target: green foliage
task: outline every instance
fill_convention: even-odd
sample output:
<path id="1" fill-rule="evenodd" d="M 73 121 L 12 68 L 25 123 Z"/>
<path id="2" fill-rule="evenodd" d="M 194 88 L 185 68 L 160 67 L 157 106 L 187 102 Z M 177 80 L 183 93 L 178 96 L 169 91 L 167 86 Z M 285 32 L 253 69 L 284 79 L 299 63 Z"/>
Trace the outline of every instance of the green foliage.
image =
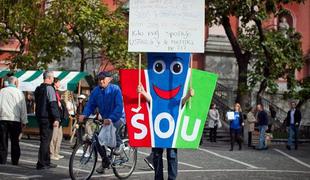
<path id="1" fill-rule="evenodd" d="M 10 39 L 17 39 L 20 44 L 20 50 L 12 60 L 12 68 L 33 69 L 46 68 L 48 64 L 55 60 L 59 61 L 72 54 L 68 47 L 75 46 L 79 48 L 82 57 L 79 61 L 81 62 L 81 70 L 84 70 L 84 66 L 86 61 L 95 57 L 106 57 L 117 67 L 132 67 L 136 64 L 135 55 L 127 52 L 127 32 L 128 24 L 125 15 L 120 8 L 112 13 L 100 0 L 55 0 L 49 1 L 49 4 L 45 4 L 45 10 L 42 6 L 42 0 L 18 0 L 14 1 L 4 0 L 0 0 L 0 41 L 4 43 Z"/>
<path id="2" fill-rule="evenodd" d="M 239 40 L 240 43 L 245 50 L 251 51 L 254 58 L 252 62 L 252 69 L 249 75 L 249 84 L 251 88 L 254 88 L 257 83 L 266 80 L 268 89 L 274 94 L 277 90 L 277 85 L 276 81 L 280 78 L 288 78 L 289 80 L 290 87 L 294 87 L 297 85 L 294 76 L 295 69 L 300 70 L 304 64 L 304 61 L 302 57 L 301 42 L 300 40 L 301 38 L 300 34 L 292 29 L 287 31 L 288 38 L 285 37 L 282 32 L 271 30 L 264 32 L 265 37 L 265 41 L 261 44 L 256 26 L 252 26 L 251 28 L 245 28 L 245 32 L 240 33 Z M 264 53 L 263 46 L 267 49 L 271 57 L 269 62 L 266 61 L 266 57 Z M 266 76 L 265 70 L 266 66 L 269 70 L 269 72 Z"/>
<path id="3" fill-rule="evenodd" d="M 288 79 L 289 88 L 294 89 L 298 85 L 294 77 L 294 73 L 296 69 L 299 70 L 304 64 L 301 47 L 301 35 L 293 29 L 288 29 L 286 38 L 282 32 L 276 31 L 274 27 L 265 30 L 262 23 L 270 18 L 289 13 L 290 12 L 281 5 L 289 3 L 302 3 L 304 0 L 206 0 L 207 11 L 206 12 L 206 20 L 210 26 L 215 25 L 223 25 L 225 30 L 231 28 L 231 25 L 223 23 L 226 18 L 233 16 L 237 17 L 240 23 L 237 35 L 226 33 L 230 40 L 236 55 L 238 64 L 247 59 L 243 55 L 235 51 L 248 52 L 252 58 L 249 62 L 252 66 L 249 70 L 248 78 L 247 82 L 238 82 L 238 91 L 243 88 L 244 84 L 248 83 L 251 89 L 262 82 L 266 82 L 266 86 L 262 86 L 263 91 L 267 89 L 271 92 L 277 92 L 277 80 L 282 77 Z M 232 41 L 236 38 L 236 42 Z"/>
<path id="4" fill-rule="evenodd" d="M 54 60 L 59 60 L 60 56 L 64 56 L 66 54 L 64 50 L 65 38 L 59 34 L 59 25 L 54 22 L 50 17 L 44 15 L 41 8 L 41 0 L 25 0 L 13 1 L 1 0 L 0 4 L 4 6 L 1 8 L 0 13 L 2 15 L 0 30 L 0 41 L 5 43 L 10 39 L 17 39 L 20 45 L 19 48 L 19 52 L 13 57 L 11 66 L 12 68 L 29 69 L 35 69 L 46 68 L 48 64 Z"/>
<path id="5" fill-rule="evenodd" d="M 72 46 L 76 46 L 80 49 L 81 55 L 81 70 L 84 70 L 84 64 L 86 61 L 94 56 L 101 56 L 106 57 L 117 67 L 130 67 L 135 63 L 133 54 L 128 53 L 127 48 L 127 33 L 126 33 L 128 26 L 127 19 L 121 9 L 112 12 L 99 0 L 53 0 L 47 12 L 48 15 L 52 17 L 56 21 L 63 23 L 67 28 L 63 29 L 64 34 L 69 38 L 69 42 Z"/>

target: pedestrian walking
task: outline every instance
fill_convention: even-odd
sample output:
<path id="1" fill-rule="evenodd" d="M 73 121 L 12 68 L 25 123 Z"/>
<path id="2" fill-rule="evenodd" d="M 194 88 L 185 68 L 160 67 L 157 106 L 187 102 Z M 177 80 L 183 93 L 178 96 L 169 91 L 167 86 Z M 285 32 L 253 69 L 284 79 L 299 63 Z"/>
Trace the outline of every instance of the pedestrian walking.
<path id="1" fill-rule="evenodd" d="M 288 141 L 287 146 L 286 146 L 288 150 L 291 150 L 291 147 L 293 143 L 293 136 L 294 138 L 295 150 L 299 149 L 298 148 L 298 130 L 300 125 L 301 119 L 301 114 L 300 110 L 296 108 L 296 104 L 295 102 L 291 102 L 291 109 L 288 111 L 286 121 L 286 125 L 288 128 Z"/>
<path id="2" fill-rule="evenodd" d="M 50 144 L 52 137 L 53 127 L 59 127 L 60 118 L 59 105 L 58 105 L 56 93 L 54 88 L 52 85 L 54 78 L 53 72 L 49 71 L 44 71 L 43 76 L 44 82 L 36 88 L 35 92 L 36 112 L 36 117 L 38 121 L 40 134 L 40 146 L 38 156 L 38 161 L 35 167 L 39 170 L 53 168 L 57 167 L 57 165 L 50 162 Z"/>
<path id="3" fill-rule="evenodd" d="M 236 140 L 239 146 L 239 150 L 243 149 L 242 148 L 242 143 L 241 134 L 242 126 L 244 125 L 243 120 L 243 116 L 240 104 L 239 103 L 235 103 L 233 115 L 233 119 L 231 119 L 230 124 L 230 131 L 231 147 L 229 151 L 233 151 L 234 147 L 234 144 Z"/>
<path id="4" fill-rule="evenodd" d="M 255 115 L 256 107 L 252 107 L 250 111 L 248 112 L 246 121 L 245 126 L 245 141 L 247 141 L 248 147 L 255 147 L 252 144 L 252 133 L 254 132 L 255 128 L 255 124 L 257 121 Z"/>
<path id="5" fill-rule="evenodd" d="M 268 149 L 267 145 L 265 141 L 265 135 L 266 131 L 268 128 L 268 116 L 266 112 L 261 104 L 258 104 L 257 107 L 257 111 L 258 111 L 257 115 L 257 119 L 259 131 L 259 144 L 257 148 L 259 150 L 264 150 Z"/>
<path id="6" fill-rule="evenodd" d="M 8 140 L 10 137 L 11 145 L 11 161 L 13 165 L 18 165 L 21 152 L 19 144 L 19 137 L 23 127 L 28 123 L 27 116 L 27 112 L 26 103 L 24 95 L 18 88 L 18 79 L 11 75 L 8 79 L 9 85 L 0 91 L 0 164 L 6 164 L 7 160 L 8 150 Z"/>
<path id="7" fill-rule="evenodd" d="M 220 119 L 220 116 L 218 110 L 216 108 L 216 104 L 212 103 L 211 106 L 211 107 L 208 114 L 208 126 L 210 129 L 209 135 L 210 141 L 211 142 L 216 142 L 217 130 Z"/>

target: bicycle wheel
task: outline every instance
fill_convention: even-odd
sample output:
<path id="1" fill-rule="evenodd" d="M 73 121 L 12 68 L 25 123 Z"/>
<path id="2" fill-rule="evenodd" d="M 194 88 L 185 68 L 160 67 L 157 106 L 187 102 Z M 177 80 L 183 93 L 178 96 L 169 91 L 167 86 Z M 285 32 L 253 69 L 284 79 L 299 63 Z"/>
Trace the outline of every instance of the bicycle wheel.
<path id="1" fill-rule="evenodd" d="M 92 175 L 96 166 L 97 158 L 97 154 L 96 150 L 92 145 L 90 142 L 85 142 L 77 145 L 75 149 L 74 149 L 70 158 L 69 167 L 69 171 L 71 179 L 76 180 L 86 180 L 84 179 L 89 180 Z"/>
<path id="2" fill-rule="evenodd" d="M 113 155 L 112 160 L 112 167 L 114 175 L 120 179 L 125 179 L 129 177 L 133 172 L 135 168 L 137 161 L 137 149 L 129 145 L 129 140 L 127 139 L 123 139 L 124 147 L 120 155 L 119 156 Z"/>

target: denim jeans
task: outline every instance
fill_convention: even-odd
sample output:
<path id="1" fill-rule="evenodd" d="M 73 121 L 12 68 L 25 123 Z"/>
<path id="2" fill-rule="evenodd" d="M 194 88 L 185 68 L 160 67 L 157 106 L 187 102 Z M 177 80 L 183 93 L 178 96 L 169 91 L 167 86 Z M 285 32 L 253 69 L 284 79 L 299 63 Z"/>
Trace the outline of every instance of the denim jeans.
<path id="1" fill-rule="evenodd" d="M 113 122 L 113 124 L 116 129 L 116 147 L 117 147 L 121 146 L 119 145 L 122 144 L 122 140 L 120 134 L 122 132 L 119 132 L 121 127 L 122 127 L 123 123 L 121 120 L 116 121 L 118 122 Z"/>
<path id="2" fill-rule="evenodd" d="M 259 144 L 258 149 L 268 148 L 267 147 L 267 146 L 265 142 L 265 133 L 268 126 L 266 125 L 261 125 L 263 126 L 259 126 Z"/>
<path id="3" fill-rule="evenodd" d="M 177 149 L 172 148 L 168 148 L 166 149 L 167 153 L 168 169 L 168 180 L 175 180 L 177 176 L 178 168 Z M 153 160 L 155 172 L 155 176 L 154 179 L 157 180 L 164 180 L 163 169 L 163 161 L 162 156 L 164 148 L 154 148 L 152 149 L 153 155 Z"/>
<path id="4" fill-rule="evenodd" d="M 295 139 L 295 146 L 297 147 L 298 140 L 297 136 L 298 138 L 298 127 L 293 126 L 295 125 L 290 125 L 288 133 L 289 133 L 288 140 L 288 146 L 291 146 L 293 142 L 293 136 Z"/>

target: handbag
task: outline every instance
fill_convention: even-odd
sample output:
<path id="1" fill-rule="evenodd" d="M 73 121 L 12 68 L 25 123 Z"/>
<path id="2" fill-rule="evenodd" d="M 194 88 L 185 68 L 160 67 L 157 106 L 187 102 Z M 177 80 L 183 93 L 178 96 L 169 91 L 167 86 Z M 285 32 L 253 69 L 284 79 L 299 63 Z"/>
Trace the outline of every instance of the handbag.
<path id="1" fill-rule="evenodd" d="M 114 127 L 112 123 L 109 125 L 103 125 L 101 128 L 100 132 L 98 136 L 99 143 L 102 147 L 103 145 L 106 146 L 111 147 L 113 147 L 111 148 L 116 147 L 116 136 L 115 131 L 116 133 L 116 128 Z"/>
<path id="2" fill-rule="evenodd" d="M 218 120 L 217 123 L 217 127 L 219 128 L 223 127 L 222 126 L 221 120 Z"/>

